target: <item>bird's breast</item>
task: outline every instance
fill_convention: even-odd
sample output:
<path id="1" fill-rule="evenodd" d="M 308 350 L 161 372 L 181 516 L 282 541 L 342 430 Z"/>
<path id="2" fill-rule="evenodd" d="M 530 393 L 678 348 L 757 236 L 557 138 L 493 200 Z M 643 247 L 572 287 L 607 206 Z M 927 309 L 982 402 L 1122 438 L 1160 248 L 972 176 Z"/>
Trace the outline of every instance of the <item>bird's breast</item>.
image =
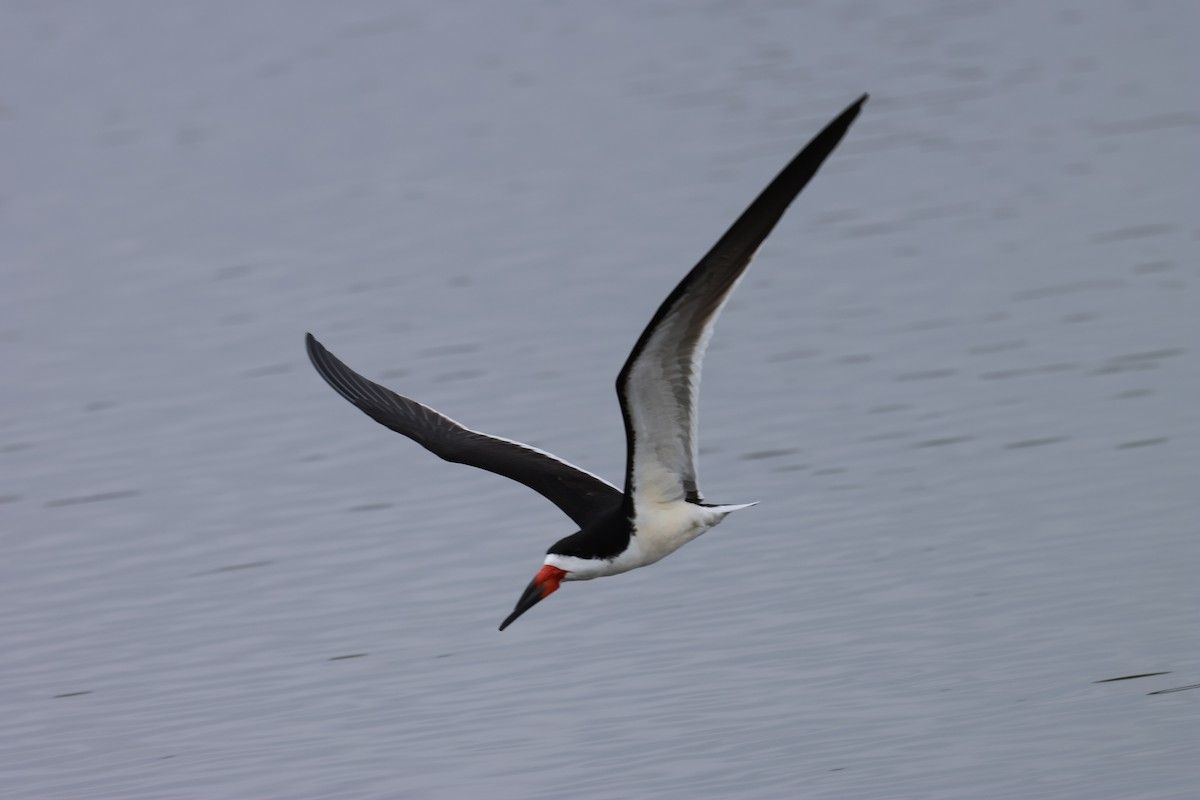
<path id="1" fill-rule="evenodd" d="M 666 503 L 652 503 L 635 505 L 633 539 L 638 542 L 645 565 L 652 563 L 670 554 L 714 526 L 722 518 L 705 507 L 679 500 Z"/>

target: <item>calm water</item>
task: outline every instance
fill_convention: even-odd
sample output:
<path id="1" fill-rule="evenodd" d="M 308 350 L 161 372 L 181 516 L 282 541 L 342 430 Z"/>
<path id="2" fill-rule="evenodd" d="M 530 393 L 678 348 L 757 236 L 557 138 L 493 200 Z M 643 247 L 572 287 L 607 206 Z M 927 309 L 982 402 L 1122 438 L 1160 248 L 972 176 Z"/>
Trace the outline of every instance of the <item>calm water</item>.
<path id="1" fill-rule="evenodd" d="M 1200 544 L 1196 487 L 1200 414 L 1198 13 L 1191 3 L 893 3 L 723 4 L 333 4 L 265 1 L 247 4 L 6 4 L 0 11 L 0 344 L 7 376 L 0 390 L 0 796 L 30 798 L 1018 798 L 1194 798 L 1200 689 L 1151 694 L 1200 682 Z M 618 480 L 624 445 L 611 381 L 659 299 L 818 127 L 865 89 L 873 96 L 857 126 L 766 245 L 723 316 L 706 366 L 702 426 L 704 489 L 715 502 L 762 501 L 655 568 L 565 589 L 502 634 L 495 629 L 568 521 L 537 495 L 496 477 L 441 462 L 375 425 L 331 392 L 305 362 L 301 336 L 310 329 L 353 366 L 478 428 L 530 442 Z"/>

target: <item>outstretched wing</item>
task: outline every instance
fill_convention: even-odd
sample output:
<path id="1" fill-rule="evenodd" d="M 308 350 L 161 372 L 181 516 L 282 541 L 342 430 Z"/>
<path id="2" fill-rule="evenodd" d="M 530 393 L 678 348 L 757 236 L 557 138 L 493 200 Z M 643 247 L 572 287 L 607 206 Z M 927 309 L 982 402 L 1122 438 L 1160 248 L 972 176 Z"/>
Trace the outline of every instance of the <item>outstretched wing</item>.
<path id="1" fill-rule="evenodd" d="M 719 312 L 757 250 L 788 207 L 841 140 L 868 97 L 864 95 L 821 131 L 779 174 L 667 297 L 638 340 L 617 379 L 617 390 L 627 433 L 626 495 L 636 502 L 702 501 L 696 470 L 697 428 L 697 398 L 703 356 Z"/>
<path id="2" fill-rule="evenodd" d="M 442 459 L 477 467 L 517 481 L 541 494 L 557 506 L 581 527 L 621 502 L 622 493 L 606 481 L 533 447 L 471 430 L 430 408 L 394 392 L 357 374 L 326 349 L 310 334 L 306 336 L 307 352 L 315 368 L 333 389 L 377 422 L 415 441 Z"/>

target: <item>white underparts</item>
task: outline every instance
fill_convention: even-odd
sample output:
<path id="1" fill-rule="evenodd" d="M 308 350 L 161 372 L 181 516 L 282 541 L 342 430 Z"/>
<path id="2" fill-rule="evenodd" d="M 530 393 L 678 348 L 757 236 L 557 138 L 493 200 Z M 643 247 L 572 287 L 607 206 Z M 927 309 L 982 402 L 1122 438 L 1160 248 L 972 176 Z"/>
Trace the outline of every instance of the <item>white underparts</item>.
<path id="1" fill-rule="evenodd" d="M 617 574 L 655 563 L 718 524 L 731 512 L 751 506 L 756 503 L 719 506 L 702 506 L 680 500 L 661 504 L 640 504 L 635 506 L 634 533 L 626 550 L 613 559 L 595 559 L 553 554 L 547 554 L 544 563 L 564 570 L 568 573 L 562 580 L 586 580 Z"/>

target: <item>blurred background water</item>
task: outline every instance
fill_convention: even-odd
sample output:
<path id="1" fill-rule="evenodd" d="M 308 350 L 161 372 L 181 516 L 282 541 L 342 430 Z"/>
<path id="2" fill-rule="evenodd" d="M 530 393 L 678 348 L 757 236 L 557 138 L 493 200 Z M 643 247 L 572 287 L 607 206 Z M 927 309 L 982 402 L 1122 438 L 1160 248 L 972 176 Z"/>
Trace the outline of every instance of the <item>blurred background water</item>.
<path id="1" fill-rule="evenodd" d="M 1197 690 L 1156 693 L 1200 683 L 1197 468 L 1200 445 L 1198 6 L 1187 2 L 421 3 L 112 3 L 6 3 L 0 7 L 0 445 L 0 796 L 37 798 L 622 798 L 1186 798 L 1199 792 Z M 713 502 L 762 501 L 654 568 L 565 589 L 500 635 L 497 626 L 568 521 L 536 494 L 492 475 L 445 463 L 372 423 L 329 390 L 307 364 L 301 338 L 310 329 L 352 366 L 479 429 L 532 443 L 619 482 L 625 444 L 611 382 L 634 340 L 664 295 L 797 149 L 863 90 L 873 97 L 850 134 L 769 240 L 722 317 L 705 367 L 702 484 Z"/>

